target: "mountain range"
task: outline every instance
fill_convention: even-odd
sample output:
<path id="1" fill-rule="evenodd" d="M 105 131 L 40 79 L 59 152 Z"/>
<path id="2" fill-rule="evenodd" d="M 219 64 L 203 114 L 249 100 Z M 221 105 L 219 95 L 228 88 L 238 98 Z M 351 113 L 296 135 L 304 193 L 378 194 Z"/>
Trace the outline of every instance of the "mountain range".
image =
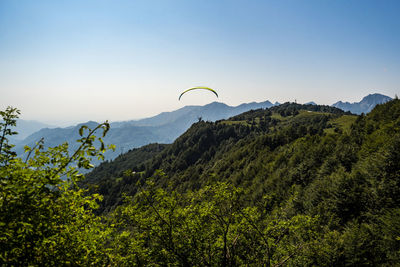
<path id="1" fill-rule="evenodd" d="M 109 151 L 106 155 L 106 159 L 111 159 L 132 149 L 138 147 L 151 143 L 171 143 L 184 132 L 194 123 L 201 120 L 208 121 L 215 121 L 228 118 L 250 110 L 263 109 L 278 105 L 278 101 L 274 104 L 268 101 L 260 102 L 245 103 L 237 106 L 229 106 L 223 103 L 215 102 L 202 106 L 186 106 L 180 109 L 170 112 L 163 112 L 156 116 L 139 120 L 134 120 L 111 123 L 111 128 L 104 141 L 116 145 L 117 148 L 115 152 Z M 55 146 L 67 141 L 73 150 L 77 145 L 75 141 L 79 138 L 78 131 L 83 124 L 93 128 L 99 123 L 92 121 L 64 128 L 50 128 L 51 126 L 43 124 L 19 120 L 16 130 L 22 134 L 19 139 L 12 140 L 16 145 L 16 152 L 22 155 L 25 145 L 32 146 L 43 137 L 45 141 L 46 146 Z M 339 101 L 331 106 L 357 114 L 369 112 L 375 105 L 386 102 L 392 98 L 378 94 L 372 94 L 365 97 L 359 103 L 352 103 Z M 34 131 L 44 126 L 48 128 L 43 128 L 37 131 Z M 317 105 L 313 102 L 309 102 L 310 105 Z M 29 130 L 34 132 L 28 136 Z"/>
<path id="2" fill-rule="evenodd" d="M 258 103 L 254 102 L 244 104 L 234 107 L 221 103 L 215 102 L 202 106 L 186 106 L 173 112 L 165 112 L 153 117 L 140 120 L 136 120 L 111 123 L 111 128 L 104 140 L 107 143 L 116 145 L 117 150 L 113 152 L 111 151 L 107 152 L 106 158 L 111 159 L 133 148 L 156 142 L 165 143 L 171 143 L 194 123 L 199 120 L 214 121 L 231 117 L 249 110 L 255 109 L 266 108 L 273 106 L 272 102 L 266 101 Z M 92 121 L 64 128 L 44 128 L 32 134 L 16 144 L 16 151 L 19 155 L 23 153 L 23 147 L 26 145 L 32 146 L 43 137 L 46 145 L 50 147 L 58 145 L 64 142 L 68 142 L 72 150 L 77 146 L 75 141 L 79 138 L 78 131 L 81 126 L 85 125 L 92 129 L 99 123 Z"/>

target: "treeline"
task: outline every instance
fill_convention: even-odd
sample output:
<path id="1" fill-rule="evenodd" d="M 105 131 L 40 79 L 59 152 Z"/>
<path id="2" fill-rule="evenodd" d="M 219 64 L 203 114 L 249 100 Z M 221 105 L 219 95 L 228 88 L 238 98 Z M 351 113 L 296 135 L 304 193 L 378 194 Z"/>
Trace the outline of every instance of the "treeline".
<path id="1" fill-rule="evenodd" d="M 81 139 L 82 149 L 74 156 L 67 155 L 66 144 L 49 151 L 40 151 L 40 146 L 26 150 L 33 155 L 26 160 L 18 159 L 13 155 L 11 145 L 1 150 L 1 210 L 0 231 L 4 233 L 0 241 L 0 259 L 4 265 L 58 265 L 62 264 L 83 265 L 124 265 L 237 266 L 241 265 L 262 266 L 322 266 L 371 265 L 392 266 L 400 262 L 400 101 L 396 99 L 377 107 L 367 115 L 355 116 L 330 107 L 287 103 L 278 107 L 247 112 L 229 119 L 213 123 L 200 121 L 170 145 L 155 144 L 134 150 L 98 167 L 84 179 L 74 170 L 65 167 L 71 163 L 81 167 L 91 167 L 86 156 L 100 156 L 104 147 L 94 148 L 94 132 Z M 6 125 L 13 123 L 13 110 L 2 112 L 4 122 L 1 129 L 7 136 Z M 61 181 L 65 174 L 70 180 Z M 7 140 L 3 138 L 0 143 L 7 144 Z"/>

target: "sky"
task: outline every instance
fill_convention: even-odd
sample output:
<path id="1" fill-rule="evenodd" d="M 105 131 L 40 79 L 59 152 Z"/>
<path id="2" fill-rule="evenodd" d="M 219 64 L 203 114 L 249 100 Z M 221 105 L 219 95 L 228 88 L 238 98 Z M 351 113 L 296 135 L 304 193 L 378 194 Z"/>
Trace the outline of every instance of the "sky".
<path id="1" fill-rule="evenodd" d="M 271 1 L 237 0 L 167 0 L 151 1 L 96 0 L 62 1 L 0 0 L 0 110 L 13 105 L 21 110 L 23 119 L 59 124 L 89 121 L 118 121 L 150 117 L 165 111 L 172 111 L 187 105 L 202 105 L 217 101 L 233 106 L 254 101 L 303 102 L 313 101 L 319 104 L 331 104 L 339 100 L 357 102 L 370 93 L 380 93 L 393 97 L 400 92 L 400 1 L 338 0 L 277 0 Z M 193 91 L 185 95 L 178 101 L 179 93 L 192 86 L 206 86 L 217 90 L 219 98 L 207 91 Z"/>

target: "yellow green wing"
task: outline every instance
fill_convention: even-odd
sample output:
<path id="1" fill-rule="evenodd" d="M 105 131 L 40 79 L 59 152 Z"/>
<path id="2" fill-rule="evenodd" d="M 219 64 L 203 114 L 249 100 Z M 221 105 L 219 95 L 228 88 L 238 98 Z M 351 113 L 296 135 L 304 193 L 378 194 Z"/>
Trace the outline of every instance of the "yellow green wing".
<path id="1" fill-rule="evenodd" d="M 196 87 L 190 88 L 182 92 L 179 97 L 179 101 L 181 99 L 182 95 L 189 91 L 194 90 L 200 89 L 207 90 L 208 90 L 212 92 L 218 97 L 218 95 L 216 91 L 212 89 L 211 88 L 198 86 L 199 87 Z"/>

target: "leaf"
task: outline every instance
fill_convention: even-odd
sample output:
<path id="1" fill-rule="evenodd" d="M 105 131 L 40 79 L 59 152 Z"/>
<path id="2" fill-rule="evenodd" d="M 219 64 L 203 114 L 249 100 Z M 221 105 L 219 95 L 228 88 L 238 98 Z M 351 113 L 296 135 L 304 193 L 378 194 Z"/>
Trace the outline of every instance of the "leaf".
<path id="1" fill-rule="evenodd" d="M 89 128 L 85 125 L 84 125 L 80 127 L 79 131 L 79 135 L 82 136 L 83 136 L 83 133 L 84 129 L 88 129 Z"/>

